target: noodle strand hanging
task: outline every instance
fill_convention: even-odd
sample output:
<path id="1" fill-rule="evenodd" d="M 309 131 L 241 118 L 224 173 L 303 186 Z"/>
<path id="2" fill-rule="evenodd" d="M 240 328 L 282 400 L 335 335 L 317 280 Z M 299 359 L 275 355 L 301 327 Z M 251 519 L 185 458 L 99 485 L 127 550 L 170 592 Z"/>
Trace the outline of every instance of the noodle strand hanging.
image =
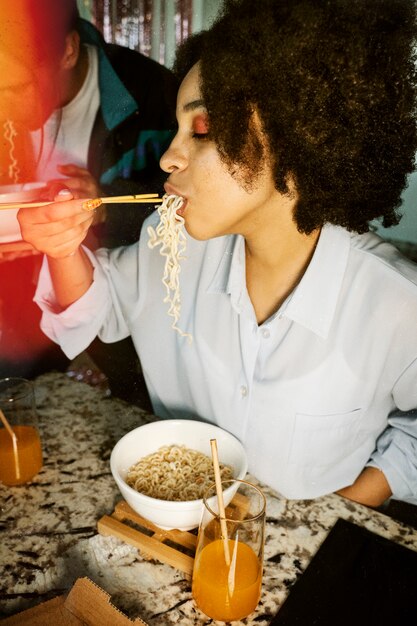
<path id="1" fill-rule="evenodd" d="M 166 289 L 166 295 L 163 301 L 169 303 L 168 315 L 173 318 L 172 327 L 175 330 L 182 336 L 187 338 L 190 343 L 192 340 L 192 336 L 178 328 L 178 322 L 181 310 L 181 300 L 179 279 L 180 271 L 180 260 L 184 258 L 184 254 L 186 247 L 186 239 L 183 229 L 184 219 L 176 213 L 183 203 L 183 198 L 173 195 L 164 195 L 162 204 L 157 209 L 160 217 L 160 221 L 156 228 L 149 226 L 147 230 L 149 237 L 148 246 L 152 249 L 160 245 L 160 254 L 165 257 L 165 263 L 162 281 Z"/>
<path id="2" fill-rule="evenodd" d="M 4 136 L 6 140 L 10 145 L 9 149 L 9 153 L 10 163 L 8 169 L 8 175 L 11 180 L 15 183 L 19 183 L 19 177 L 20 171 L 18 165 L 17 159 L 15 157 L 15 144 L 14 139 L 17 134 L 17 132 L 12 121 L 8 119 L 3 125 L 4 132 Z"/>

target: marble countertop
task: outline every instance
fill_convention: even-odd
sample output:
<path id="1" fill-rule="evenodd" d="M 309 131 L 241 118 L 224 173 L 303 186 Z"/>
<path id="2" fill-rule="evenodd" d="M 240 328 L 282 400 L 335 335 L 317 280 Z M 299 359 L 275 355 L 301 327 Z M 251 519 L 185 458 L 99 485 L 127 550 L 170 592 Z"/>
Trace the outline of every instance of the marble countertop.
<path id="1" fill-rule="evenodd" d="M 139 616 L 153 626 L 167 626 L 174 624 L 197 626 L 215 623 L 197 610 L 192 599 L 189 580 L 179 571 L 153 560 L 145 560 L 136 549 L 113 537 L 97 535 L 96 525 L 100 517 L 111 512 L 121 497 L 111 475 L 109 464 L 110 453 L 117 440 L 132 428 L 157 419 L 141 409 L 116 399 L 109 398 L 99 389 L 71 380 L 64 374 L 51 373 L 40 377 L 35 381 L 37 405 L 44 451 L 44 467 L 31 484 L 19 487 L 6 487 L 0 484 L 0 618 L 13 614 L 68 591 L 78 577 L 87 576 L 112 596 L 112 602 L 132 619 Z M 382 514 L 334 495 L 308 501 L 287 501 L 265 486 L 267 501 L 267 516 L 264 573 L 262 597 L 257 609 L 251 616 L 235 624 L 266 626 L 277 612 L 293 584 L 302 573 L 338 518 L 344 518 L 403 545 L 417 551 L 417 531 Z"/>

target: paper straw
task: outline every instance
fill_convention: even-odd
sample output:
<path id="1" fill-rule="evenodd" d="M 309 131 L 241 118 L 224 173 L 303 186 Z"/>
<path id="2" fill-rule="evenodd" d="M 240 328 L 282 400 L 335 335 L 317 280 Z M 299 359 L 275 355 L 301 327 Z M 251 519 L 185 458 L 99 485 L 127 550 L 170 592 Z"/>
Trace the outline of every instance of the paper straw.
<path id="1" fill-rule="evenodd" d="M 15 433 L 8 422 L 2 410 L 0 408 L 0 418 L 12 439 L 13 445 L 13 452 L 15 465 L 16 479 L 20 480 L 20 466 L 18 457 L 17 438 Z"/>
<path id="2" fill-rule="evenodd" d="M 225 512 L 221 482 L 221 478 L 219 464 L 216 439 L 211 439 L 210 441 L 213 465 L 216 489 L 219 511 L 220 525 L 224 548 L 226 565 L 230 567 L 230 557 L 227 527 L 225 516 Z"/>

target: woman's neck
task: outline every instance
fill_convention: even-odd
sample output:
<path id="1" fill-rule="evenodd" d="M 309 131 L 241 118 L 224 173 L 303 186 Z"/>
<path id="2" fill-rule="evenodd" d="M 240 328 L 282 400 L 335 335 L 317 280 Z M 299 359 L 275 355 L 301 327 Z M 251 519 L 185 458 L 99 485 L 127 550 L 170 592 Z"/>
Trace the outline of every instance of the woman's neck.
<path id="1" fill-rule="evenodd" d="M 299 232 L 293 218 L 293 202 L 286 205 L 284 199 L 284 205 L 277 207 L 275 215 L 279 215 L 279 219 L 270 220 L 266 219 L 245 239 L 246 249 L 246 280 L 248 292 L 254 308 L 258 324 L 262 323 L 276 311 L 300 281 L 306 270 L 314 253 L 321 230 L 317 229 L 308 235 Z"/>

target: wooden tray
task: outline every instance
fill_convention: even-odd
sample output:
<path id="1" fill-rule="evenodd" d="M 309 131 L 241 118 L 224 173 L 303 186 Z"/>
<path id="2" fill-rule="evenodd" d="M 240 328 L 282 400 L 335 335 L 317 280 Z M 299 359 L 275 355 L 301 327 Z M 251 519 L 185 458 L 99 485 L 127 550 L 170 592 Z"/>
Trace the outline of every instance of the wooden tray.
<path id="1" fill-rule="evenodd" d="M 99 533 L 105 536 L 114 536 L 138 548 L 144 558 L 155 559 L 170 565 L 183 572 L 190 577 L 192 573 L 197 537 L 197 529 L 192 531 L 164 530 L 156 526 L 133 511 L 123 499 L 117 504 L 113 513 L 109 516 L 105 515 L 99 520 L 97 525 Z"/>
<path id="2" fill-rule="evenodd" d="M 161 529 L 138 514 L 122 499 L 116 506 L 112 514 L 103 516 L 98 522 L 97 527 L 100 534 L 104 536 L 114 536 L 137 548 L 144 558 L 158 560 L 177 569 L 191 577 L 193 569 L 194 558 L 197 541 L 198 529 L 187 531 Z M 240 494 L 236 494 L 226 509 L 227 515 L 236 520 L 243 519 L 247 512 L 249 504 L 246 498 Z"/>

